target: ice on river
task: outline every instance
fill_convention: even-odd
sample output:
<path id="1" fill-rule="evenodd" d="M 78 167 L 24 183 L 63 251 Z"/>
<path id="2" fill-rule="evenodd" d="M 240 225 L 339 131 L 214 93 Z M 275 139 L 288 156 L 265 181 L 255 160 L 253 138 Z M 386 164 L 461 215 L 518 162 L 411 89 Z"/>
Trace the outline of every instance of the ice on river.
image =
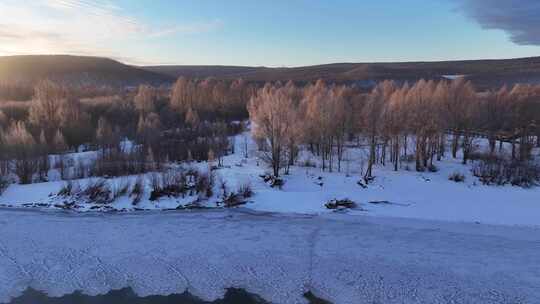
<path id="1" fill-rule="evenodd" d="M 319 216 L 281 215 L 237 209 L 208 211 L 117 214 L 81 214 L 20 210 L 0 210 L 0 303 L 6 302 L 29 287 L 57 296 L 79 290 L 89 294 L 101 294 L 113 289 L 132 287 L 139 295 L 181 293 L 187 289 L 193 294 L 207 300 L 220 298 L 228 287 L 243 288 L 274 303 L 306 303 L 302 293 L 310 290 L 318 296 L 339 303 L 540 303 L 540 229 L 533 227 L 497 226 L 376 217 L 352 217 L 335 214 Z"/>

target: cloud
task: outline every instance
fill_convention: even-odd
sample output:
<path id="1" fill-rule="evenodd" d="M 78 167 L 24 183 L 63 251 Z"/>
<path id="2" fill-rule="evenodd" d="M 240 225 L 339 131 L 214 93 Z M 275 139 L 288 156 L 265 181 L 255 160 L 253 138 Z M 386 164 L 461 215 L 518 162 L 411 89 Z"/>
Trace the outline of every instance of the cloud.
<path id="1" fill-rule="evenodd" d="M 109 2 L 86 0 L 42 0 L 44 6 L 51 8 L 64 13 L 70 16 L 80 16 L 93 21 L 98 21 L 101 23 L 94 23 L 94 25 L 99 27 L 103 25 L 113 25 L 115 29 L 119 29 L 125 33 L 139 33 L 145 31 L 145 25 L 134 18 L 124 15 L 121 8 Z"/>
<path id="2" fill-rule="evenodd" d="M 180 25 L 174 26 L 160 30 L 150 32 L 149 36 L 154 38 L 157 37 L 161 37 L 173 35 L 178 34 L 197 34 L 211 32 L 221 28 L 223 26 L 223 22 L 220 20 L 215 20 L 211 22 L 194 23 L 192 24 Z"/>
<path id="3" fill-rule="evenodd" d="M 36 39 L 57 40 L 61 40 L 61 34 L 42 31 L 25 29 L 18 26 L 17 25 L 3 24 L 0 23 L 0 40 L 19 41 L 29 40 Z"/>
<path id="4" fill-rule="evenodd" d="M 521 45 L 540 45 L 540 0 L 458 0 L 460 3 L 460 9 L 469 17 L 476 21 L 485 29 L 498 29 L 507 32 L 514 43 Z"/>
<path id="5" fill-rule="evenodd" d="M 144 43 L 150 39 L 162 38 L 166 36 L 204 33 L 216 30 L 222 26 L 222 22 L 218 20 L 213 21 L 187 24 L 174 24 L 164 27 L 154 20 L 152 24 L 147 23 L 130 15 L 129 11 L 107 0 L 39 0 L 31 1 L 9 0 L 0 0 L 0 38 L 1 54 L 44 54 L 58 53 L 78 55 L 89 55 L 130 58 L 131 62 L 144 61 L 133 56 L 134 49 L 126 50 L 126 45 L 132 45 Z"/>
<path id="6" fill-rule="evenodd" d="M 45 30 L 39 30 L 14 24 L 4 24 L 0 23 L 0 44 L 2 48 L 0 53 L 3 55 L 28 54 L 34 54 L 61 53 L 74 54 L 76 53 L 81 54 L 87 52 L 88 47 L 79 41 L 70 39 L 58 32 L 53 32 Z"/>

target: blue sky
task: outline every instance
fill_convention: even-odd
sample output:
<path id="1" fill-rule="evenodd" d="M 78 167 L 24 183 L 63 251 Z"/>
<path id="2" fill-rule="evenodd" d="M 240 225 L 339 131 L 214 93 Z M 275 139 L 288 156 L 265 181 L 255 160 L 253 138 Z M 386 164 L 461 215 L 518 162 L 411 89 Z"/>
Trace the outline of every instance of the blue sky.
<path id="1" fill-rule="evenodd" d="M 133 64 L 197 64 L 295 66 L 337 62 L 352 62 L 438 60 L 523 57 L 540 55 L 540 42 L 519 37 L 536 37 L 537 32 L 532 32 L 538 15 L 531 14 L 532 24 L 519 24 L 523 12 L 540 13 L 534 1 L 492 0 L 390 0 L 369 1 L 363 0 L 278 0 L 274 1 L 222 0 L 180 0 L 176 1 L 124 0 L 117 1 L 97 0 L 36 0 L 28 3 L 12 0 L 0 0 L 0 55 L 56 53 L 108 56 Z M 511 2 L 522 9 L 518 11 L 506 7 Z"/>

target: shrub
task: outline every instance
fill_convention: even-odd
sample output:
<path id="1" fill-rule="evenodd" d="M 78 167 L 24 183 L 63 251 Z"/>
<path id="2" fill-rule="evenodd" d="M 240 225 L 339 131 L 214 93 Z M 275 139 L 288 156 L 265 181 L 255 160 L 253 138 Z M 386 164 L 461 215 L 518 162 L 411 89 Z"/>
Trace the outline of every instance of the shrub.
<path id="1" fill-rule="evenodd" d="M 115 199 L 124 195 L 128 194 L 128 193 L 130 189 L 130 180 L 127 178 L 122 178 L 114 184 L 113 189 L 113 196 Z"/>
<path id="2" fill-rule="evenodd" d="M 87 198 L 88 202 L 93 202 L 99 204 L 107 204 L 113 201 L 111 196 L 112 192 L 108 183 L 106 179 L 100 178 L 93 180 L 89 181 L 84 190 L 82 190 L 81 195 Z"/>
<path id="3" fill-rule="evenodd" d="M 204 174 L 194 169 L 190 169 L 186 171 L 178 169 L 174 169 L 163 173 L 156 173 L 151 176 L 151 180 L 152 190 L 150 194 L 150 200 L 153 201 L 165 196 L 170 197 L 175 197 L 188 195 L 203 194 L 207 197 L 211 197 L 213 193 L 214 181 L 213 173 Z M 227 195 L 227 188 L 225 184 L 223 197 Z"/>
<path id="4" fill-rule="evenodd" d="M 57 193 L 58 196 L 71 196 L 74 194 L 73 191 L 73 183 L 71 180 L 64 183 L 64 184 Z"/>
<path id="5" fill-rule="evenodd" d="M 329 201 L 325 204 L 325 208 L 334 210 L 336 209 L 355 208 L 357 207 L 357 204 L 349 199 L 344 199 L 340 200 L 336 199 L 334 199 Z"/>
<path id="6" fill-rule="evenodd" d="M 251 184 L 247 183 L 242 185 L 241 185 L 238 190 L 238 194 L 245 198 L 249 198 L 253 196 L 254 193 L 252 189 Z"/>
<path id="7" fill-rule="evenodd" d="M 160 162 L 155 161 L 151 149 L 147 150 L 139 148 L 127 149 L 125 150 L 117 148 L 108 148 L 98 153 L 94 166 L 93 174 L 97 176 L 108 177 L 114 177 L 138 174 L 153 171 L 160 166 Z"/>
<path id="8" fill-rule="evenodd" d="M 531 187 L 539 184 L 540 178 L 540 166 L 532 161 L 521 161 L 497 159 L 478 160 L 473 166 L 472 172 L 483 184 L 490 185 L 502 185 L 509 184 L 522 187 Z"/>
<path id="9" fill-rule="evenodd" d="M 429 164 L 427 168 L 429 172 L 436 173 L 434 172 L 438 172 L 438 168 L 434 165 L 433 164 Z"/>
<path id="10" fill-rule="evenodd" d="M 68 177 L 79 179 L 86 178 L 92 175 L 96 170 L 96 163 L 94 160 L 90 160 L 89 164 L 85 163 L 85 161 L 81 159 L 78 159 L 75 163 L 74 161 L 73 169 L 73 173 Z"/>
<path id="11" fill-rule="evenodd" d="M 223 197 L 227 197 L 228 195 L 228 187 L 226 181 L 220 177 L 218 183 L 219 181 L 219 188 L 221 191 L 221 196 Z"/>
<path id="12" fill-rule="evenodd" d="M 484 161 L 495 162 L 499 162 L 504 160 L 503 158 L 495 154 L 486 153 L 484 152 L 471 152 L 468 156 L 469 159 L 473 161 Z"/>
<path id="13" fill-rule="evenodd" d="M 184 195 L 190 189 L 187 185 L 187 174 L 180 170 L 171 170 L 161 173 L 153 173 L 151 176 L 151 184 L 152 190 L 150 194 L 150 200 L 153 201 L 158 199 L 164 196 L 172 197 L 176 197 L 180 195 Z"/>
<path id="14" fill-rule="evenodd" d="M 208 172 L 210 173 L 200 174 L 195 186 L 197 193 L 199 193 L 203 194 L 207 197 L 211 197 L 213 194 L 214 180 L 214 176 L 212 172 Z"/>
<path id="15" fill-rule="evenodd" d="M 0 176 L 0 195 L 7 189 L 10 183 L 8 179 L 4 176 Z"/>
<path id="16" fill-rule="evenodd" d="M 131 190 L 130 197 L 133 198 L 132 203 L 133 205 L 137 205 L 141 200 L 144 193 L 144 179 L 143 177 L 139 175 L 136 179 Z"/>
<path id="17" fill-rule="evenodd" d="M 19 184 L 31 184 L 34 180 L 34 174 L 38 171 L 39 165 L 39 159 L 35 158 L 26 158 L 22 159 L 15 160 L 15 172 L 19 179 Z"/>
<path id="18" fill-rule="evenodd" d="M 368 186 L 364 181 L 360 180 L 356 182 L 358 183 L 357 184 L 361 187 L 365 189 L 369 187 Z"/>
<path id="19" fill-rule="evenodd" d="M 234 192 L 229 192 L 231 193 L 227 193 L 225 197 L 223 197 L 222 203 L 226 208 L 234 207 L 245 204 L 246 203 L 239 194 Z"/>
<path id="20" fill-rule="evenodd" d="M 311 159 L 307 159 L 303 161 L 300 164 L 301 167 L 310 167 L 315 168 L 316 166 L 315 161 L 314 163 Z"/>
<path id="21" fill-rule="evenodd" d="M 458 172 L 453 172 L 455 173 L 450 174 L 448 178 L 450 180 L 456 182 L 464 182 L 465 180 L 465 176 L 462 174 Z"/>
<path id="22" fill-rule="evenodd" d="M 181 186 L 177 185 L 167 185 L 161 188 L 155 188 L 151 191 L 149 201 L 154 201 L 160 198 L 165 196 L 170 197 L 176 197 L 180 195 L 181 194 L 185 194 L 185 191 Z"/>
<path id="23" fill-rule="evenodd" d="M 411 163 L 415 161 L 415 156 L 411 154 L 406 154 L 408 155 L 404 155 L 400 156 L 400 162 L 409 163 Z"/>
<path id="24" fill-rule="evenodd" d="M 87 203 L 106 204 L 111 203 L 114 199 L 111 189 L 107 181 L 107 180 L 101 178 L 88 181 L 88 182 L 83 189 L 77 182 L 69 181 L 66 182 L 57 193 L 58 196 L 68 197 L 72 197 Z"/>
<path id="25" fill-rule="evenodd" d="M 220 187 L 222 190 L 222 199 L 221 204 L 227 208 L 239 206 L 247 203 L 246 199 L 253 195 L 253 191 L 250 184 L 244 184 L 240 186 L 236 192 L 232 191 L 230 193 L 227 189 L 226 183 L 222 181 Z"/>
<path id="26" fill-rule="evenodd" d="M 150 186 L 152 190 L 152 192 L 156 191 L 160 191 L 162 188 L 162 184 L 163 174 L 161 173 L 155 172 L 150 174 L 149 173 Z"/>
<path id="27" fill-rule="evenodd" d="M 280 189 L 281 189 L 284 184 L 284 180 L 280 178 L 274 176 L 268 173 L 265 174 L 259 176 L 264 180 L 264 182 L 271 186 L 272 188 L 277 187 Z"/>

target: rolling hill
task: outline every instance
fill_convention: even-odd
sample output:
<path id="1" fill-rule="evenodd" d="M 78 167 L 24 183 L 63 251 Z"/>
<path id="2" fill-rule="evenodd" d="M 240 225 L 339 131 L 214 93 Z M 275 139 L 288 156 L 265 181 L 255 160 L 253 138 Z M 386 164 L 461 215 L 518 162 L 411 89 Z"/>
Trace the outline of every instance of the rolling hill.
<path id="1" fill-rule="evenodd" d="M 104 85 L 118 87 L 133 86 L 141 84 L 150 84 L 157 85 L 171 82 L 175 79 L 167 75 L 144 70 L 138 67 L 130 66 L 108 58 L 75 56 L 63 55 L 31 55 L 27 56 L 8 56 L 0 57 L 0 82 L 9 81 L 15 81 L 25 83 L 34 83 L 41 79 L 49 79 L 69 85 L 78 86 L 100 86 Z"/>
<path id="2" fill-rule="evenodd" d="M 369 63 L 339 63 L 299 67 L 282 68 L 231 66 L 205 66 L 187 65 L 165 66 L 132 66 L 107 58 L 60 55 L 34 55 L 32 56 L 10 56 L 0 57 L 0 82 L 13 81 L 32 83 L 45 78 L 76 86 L 103 85 L 118 87 L 135 86 L 141 84 L 150 84 L 154 85 L 171 84 L 177 77 L 200 78 L 213 77 L 226 80 L 242 78 L 249 82 L 262 83 L 268 81 L 286 81 L 291 80 L 302 83 L 323 79 L 328 82 L 345 83 L 354 83 L 368 87 L 379 81 L 387 79 L 412 82 L 421 79 L 440 79 L 444 77 L 451 78 L 457 75 L 463 75 L 474 82 L 477 87 L 485 89 L 498 87 L 504 84 L 525 83 L 540 83 L 540 57 L 509 59 L 425 62 Z"/>
<path id="3" fill-rule="evenodd" d="M 284 81 L 291 80 L 299 82 L 315 81 L 320 78 L 330 82 L 347 83 L 358 83 L 368 86 L 378 81 L 389 79 L 400 81 L 415 81 L 421 79 L 440 79 L 444 77 L 450 78 L 457 75 L 462 75 L 473 81 L 480 88 L 491 88 L 500 86 L 504 84 L 525 83 L 540 83 L 540 57 L 531 57 L 529 58 L 507 59 L 426 62 L 371 63 L 340 63 L 301 67 L 285 68 L 251 67 L 225 66 L 149 66 L 143 68 L 149 71 L 165 74 L 174 77 L 184 76 L 194 78 L 203 78 L 211 76 L 221 79 L 229 79 L 242 78 L 248 81 L 255 82 L 275 81 L 279 80 Z"/>

